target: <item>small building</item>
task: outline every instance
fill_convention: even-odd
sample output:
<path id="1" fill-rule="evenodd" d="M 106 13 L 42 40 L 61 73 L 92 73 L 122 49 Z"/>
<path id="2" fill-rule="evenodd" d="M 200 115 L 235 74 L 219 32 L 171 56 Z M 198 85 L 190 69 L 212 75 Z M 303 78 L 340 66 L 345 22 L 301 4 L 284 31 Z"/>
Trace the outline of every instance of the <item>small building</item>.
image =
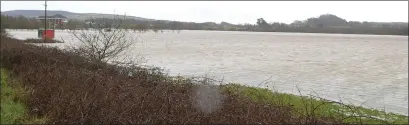
<path id="1" fill-rule="evenodd" d="M 38 31 L 38 37 L 44 39 L 49 38 L 53 39 L 55 35 L 55 30 L 56 28 L 63 29 L 65 26 L 66 21 L 67 23 L 67 19 L 66 17 L 59 14 L 55 14 L 57 15 L 49 16 L 48 15 L 45 19 L 45 16 L 39 16 L 37 19 L 41 22 L 45 22 L 46 19 L 47 29 L 41 28 Z M 44 25 L 44 23 L 39 23 L 42 24 Z"/>
<path id="2" fill-rule="evenodd" d="M 64 27 L 64 22 L 65 24 L 68 20 L 65 16 L 58 14 L 51 16 L 47 16 L 47 17 L 48 28 L 53 28 L 60 27 L 60 28 Z M 40 20 L 40 22 L 44 22 L 45 18 L 45 16 L 40 16 L 36 19 Z"/>
<path id="3" fill-rule="evenodd" d="M 58 14 L 51 16 L 47 16 L 47 20 L 49 20 L 51 22 L 56 22 L 58 24 L 64 24 L 62 23 L 67 22 L 67 18 L 65 16 Z M 44 21 L 45 17 L 46 16 L 40 16 L 37 18 L 41 21 Z"/>

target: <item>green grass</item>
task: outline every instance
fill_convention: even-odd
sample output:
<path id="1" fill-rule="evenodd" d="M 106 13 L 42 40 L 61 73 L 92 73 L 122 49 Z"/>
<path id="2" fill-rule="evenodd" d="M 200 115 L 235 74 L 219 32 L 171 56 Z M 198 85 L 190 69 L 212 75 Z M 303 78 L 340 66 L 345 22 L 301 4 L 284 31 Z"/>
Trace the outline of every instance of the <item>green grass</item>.
<path id="1" fill-rule="evenodd" d="M 275 92 L 267 89 L 261 88 L 252 87 L 236 84 L 228 84 L 221 87 L 225 90 L 251 98 L 256 101 L 262 103 L 266 103 L 280 105 L 293 105 L 299 115 L 304 115 L 320 117 L 336 116 L 338 118 L 343 119 L 344 122 L 351 123 L 377 124 L 408 124 L 408 116 L 400 115 L 372 109 L 365 108 L 360 106 L 356 106 L 348 105 L 337 102 L 332 102 L 328 100 L 322 100 L 306 96 L 302 96 L 290 94 L 282 93 Z"/>
<path id="2" fill-rule="evenodd" d="M 1 120 L 0 124 L 42 124 L 46 123 L 46 119 L 44 118 L 29 117 L 28 112 L 26 105 L 24 103 L 24 99 L 26 96 L 26 89 L 20 84 L 10 77 L 8 71 L 5 69 L 1 68 Z"/>

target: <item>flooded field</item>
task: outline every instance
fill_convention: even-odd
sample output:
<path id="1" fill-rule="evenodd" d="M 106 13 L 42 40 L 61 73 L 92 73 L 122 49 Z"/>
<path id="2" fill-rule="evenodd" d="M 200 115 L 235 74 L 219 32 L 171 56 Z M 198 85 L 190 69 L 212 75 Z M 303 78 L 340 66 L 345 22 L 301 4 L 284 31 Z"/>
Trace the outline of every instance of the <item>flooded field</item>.
<path id="1" fill-rule="evenodd" d="M 261 84 L 261 88 L 267 86 L 281 92 L 299 94 L 297 88 L 305 95 L 310 94 L 336 101 L 340 101 L 371 108 L 382 109 L 391 112 L 408 115 L 408 36 L 400 36 L 355 35 L 327 34 L 283 33 L 239 32 L 208 31 L 182 31 L 178 33 L 167 32 L 161 33 L 133 33 L 139 40 L 130 53 L 134 56 L 142 56 L 146 58 L 146 64 L 164 68 L 172 75 L 199 76 L 208 75 L 218 79 L 222 79 L 226 82 L 233 82 L 256 86 L 267 80 L 268 84 Z M 15 37 L 21 39 L 37 37 L 37 31 L 18 30 L 9 32 Z M 65 31 L 56 31 L 56 39 L 64 39 L 66 43 L 53 45 L 60 46 L 76 44 Z"/>

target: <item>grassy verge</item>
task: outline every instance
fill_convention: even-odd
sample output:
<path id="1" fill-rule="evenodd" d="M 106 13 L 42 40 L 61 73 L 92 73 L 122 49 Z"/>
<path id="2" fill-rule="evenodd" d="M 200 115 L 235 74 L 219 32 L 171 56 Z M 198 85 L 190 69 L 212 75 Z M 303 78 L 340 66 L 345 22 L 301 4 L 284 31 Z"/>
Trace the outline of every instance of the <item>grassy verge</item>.
<path id="1" fill-rule="evenodd" d="M 299 115 L 303 115 L 310 118 L 317 117 L 323 118 L 328 117 L 336 117 L 341 119 L 343 123 L 352 123 L 375 124 L 408 124 L 408 116 L 401 115 L 378 110 L 365 108 L 360 106 L 347 105 L 343 103 L 305 96 L 302 96 L 290 94 L 275 92 L 267 89 L 261 88 L 252 87 L 236 84 L 230 84 L 222 86 L 225 91 L 230 91 L 250 98 L 260 103 L 268 103 L 278 105 L 290 105 L 295 108 Z"/>
<path id="2" fill-rule="evenodd" d="M 42 124 L 46 123 L 45 118 L 38 118 L 32 117 L 28 115 L 28 110 L 25 104 L 24 103 L 24 98 L 26 97 L 27 93 L 26 89 L 20 84 L 11 78 L 10 77 L 8 71 L 2 68 L 1 69 L 1 124 Z"/>

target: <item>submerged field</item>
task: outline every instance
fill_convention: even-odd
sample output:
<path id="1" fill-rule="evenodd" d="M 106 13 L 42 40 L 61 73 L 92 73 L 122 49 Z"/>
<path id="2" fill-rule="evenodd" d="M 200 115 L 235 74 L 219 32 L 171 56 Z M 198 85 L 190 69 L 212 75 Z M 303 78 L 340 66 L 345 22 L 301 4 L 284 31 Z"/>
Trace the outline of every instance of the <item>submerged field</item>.
<path id="1" fill-rule="evenodd" d="M 66 124 L 78 123 L 91 124 L 111 124 L 140 123 L 153 124 L 157 123 L 172 124 L 217 123 L 225 123 L 236 124 L 240 123 L 251 124 L 259 123 L 264 124 L 289 123 L 379 123 L 399 123 L 403 124 L 408 122 L 408 116 L 387 113 L 343 104 L 327 100 L 320 100 L 289 94 L 275 92 L 267 89 L 245 86 L 237 84 L 229 84 L 217 85 L 219 82 L 204 78 L 198 79 L 186 77 L 178 77 L 166 75 L 163 71 L 157 68 L 142 68 L 137 65 L 133 67 L 120 67 L 107 64 L 88 62 L 84 58 L 56 49 L 25 44 L 16 39 L 1 37 L 1 43 L 2 89 L 3 91 L 3 72 L 8 71 L 12 79 L 19 79 L 19 84 L 29 92 L 18 105 L 27 109 L 20 108 L 24 115 L 43 118 L 47 123 Z M 2 119 L 3 115 L 4 108 L 2 99 Z M 129 77 L 129 73 L 134 74 Z"/>
<path id="2" fill-rule="evenodd" d="M 174 76 L 180 75 L 188 77 L 192 76 L 196 77 L 205 75 L 218 80 L 222 80 L 226 83 L 232 82 L 255 87 L 266 87 L 285 93 L 299 95 L 312 95 L 334 101 L 366 107 L 404 115 L 408 115 L 408 40 L 407 36 L 336 34 L 284 33 L 229 32 L 217 31 L 183 31 L 176 33 L 166 31 L 162 33 L 149 32 L 145 33 L 130 33 L 138 38 L 137 44 L 124 56 L 141 57 L 146 59 L 145 65 L 159 67 L 165 70 L 164 73 Z M 71 39 L 67 31 L 56 31 L 56 39 L 64 39 L 66 43 L 51 44 L 51 46 L 63 47 L 76 44 L 75 39 Z M 16 30 L 9 33 L 16 38 L 23 39 L 36 37 L 36 31 Z"/>

